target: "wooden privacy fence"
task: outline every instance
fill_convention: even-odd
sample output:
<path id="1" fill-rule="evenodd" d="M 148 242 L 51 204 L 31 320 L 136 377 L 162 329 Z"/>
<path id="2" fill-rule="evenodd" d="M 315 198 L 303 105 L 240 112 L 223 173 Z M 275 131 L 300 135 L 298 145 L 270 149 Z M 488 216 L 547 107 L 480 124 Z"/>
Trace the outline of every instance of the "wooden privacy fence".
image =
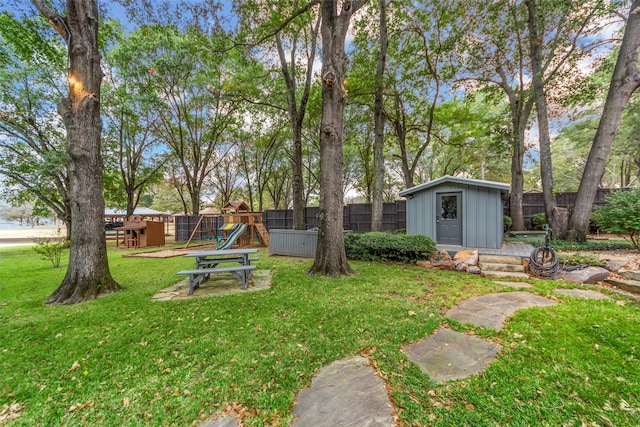
<path id="1" fill-rule="evenodd" d="M 351 204 L 344 206 L 343 215 L 344 229 L 359 233 L 371 231 L 371 204 Z M 384 231 L 394 231 L 406 228 L 406 201 L 400 200 L 395 202 L 383 204 L 383 222 L 382 226 Z M 264 212 L 263 220 L 268 229 L 293 229 L 293 210 L 268 210 Z M 318 225 L 318 207 L 307 207 L 304 214 L 305 220 L 305 229 L 315 229 Z"/>
<path id="2" fill-rule="evenodd" d="M 344 206 L 343 214 L 344 229 L 359 233 L 371 231 L 371 204 L 351 204 Z M 383 203 L 383 231 L 394 231 L 406 228 L 406 203 L 403 199 L 392 203 Z M 293 229 L 293 210 L 268 210 L 263 213 L 263 222 L 268 230 L 277 229 Z M 188 240 L 199 221 L 200 216 L 176 216 L 176 242 L 183 242 Z M 223 226 L 222 216 L 208 218 L 208 224 L 203 222 L 198 227 L 201 232 L 194 235 L 193 241 L 214 240 L 216 232 L 211 233 L 207 232 L 212 229 L 218 230 Z M 318 225 L 318 207 L 307 207 L 304 212 L 305 220 L 305 229 L 315 229 Z"/>
<path id="3" fill-rule="evenodd" d="M 371 232 L 371 204 L 350 204 L 344 206 L 343 215 L 344 229 L 358 233 Z M 406 200 L 399 200 L 394 202 L 383 204 L 383 231 L 394 231 L 406 228 Z M 536 214 L 544 212 L 544 197 L 542 192 L 524 192 L 523 197 L 523 210 L 526 229 L 532 229 L 531 217 Z M 267 229 L 293 229 L 293 210 L 266 210 L 263 214 L 263 222 Z M 187 241 L 199 220 L 199 216 L 176 216 L 176 242 Z M 318 225 L 318 207 L 307 207 L 304 212 L 305 224 L 305 229 L 315 229 Z M 570 208 L 575 204 L 577 192 L 569 192 L 556 195 L 556 202 L 559 207 Z M 607 189 L 598 189 L 594 203 L 594 206 L 606 204 L 605 197 L 613 190 Z M 195 236 L 193 240 L 215 240 L 213 233 L 206 233 L 205 225 L 201 224 L 202 232 Z M 224 220 L 220 216 L 209 219 L 215 229 L 221 228 Z M 509 216 L 509 205 L 505 204 L 504 214 Z"/>
<path id="4" fill-rule="evenodd" d="M 532 191 L 523 193 L 523 213 L 525 226 L 528 230 L 533 228 L 531 219 L 535 214 L 544 213 L 544 193 L 536 191 Z M 556 195 L 556 202 L 559 207 L 571 209 L 574 205 L 577 197 L 577 192 L 568 192 L 566 193 L 561 193 Z M 594 206 L 605 205 L 605 197 L 613 190 L 609 189 L 598 189 L 596 195 L 594 202 Z M 509 215 L 508 205 L 505 205 L 505 215 Z"/>

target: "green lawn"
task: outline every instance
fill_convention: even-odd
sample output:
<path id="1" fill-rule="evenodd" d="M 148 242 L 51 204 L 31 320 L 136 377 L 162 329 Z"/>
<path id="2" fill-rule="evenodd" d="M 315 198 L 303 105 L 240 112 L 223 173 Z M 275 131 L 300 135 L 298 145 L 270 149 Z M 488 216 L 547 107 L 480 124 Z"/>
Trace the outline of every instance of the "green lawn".
<path id="1" fill-rule="evenodd" d="M 149 299 L 158 290 L 181 280 L 174 272 L 192 265 L 193 260 L 180 257 L 165 259 L 122 258 L 123 251 L 109 250 L 112 275 L 127 289 L 98 300 L 72 306 L 45 306 L 42 301 L 58 286 L 66 270 L 66 257 L 58 270 L 28 247 L 0 248 L 0 406 L 6 418 L 9 404 L 20 410 L 11 425 L 92 425 L 119 426 L 150 425 L 187 426 L 208 418 L 231 404 L 247 408 L 246 426 L 287 426 L 296 392 L 308 385 L 316 371 L 332 361 L 360 354 L 368 355 L 386 382 L 402 426 L 534 426 L 639 426 L 640 422 L 640 303 L 613 293 L 614 301 L 580 300 L 550 294 L 561 282 L 537 281 L 533 291 L 562 301 L 562 305 L 518 311 L 500 333 L 445 320 L 444 310 L 471 296 L 505 290 L 486 279 L 459 273 L 432 271 L 412 266 L 353 262 L 357 275 L 337 280 L 306 276 L 311 261 L 271 257 L 261 250 L 258 268 L 273 271 L 271 291 L 158 303 Z M 500 355 L 483 374 L 441 385 L 434 383 L 406 358 L 399 347 L 430 335 L 441 324 L 491 340 L 504 346 Z"/>

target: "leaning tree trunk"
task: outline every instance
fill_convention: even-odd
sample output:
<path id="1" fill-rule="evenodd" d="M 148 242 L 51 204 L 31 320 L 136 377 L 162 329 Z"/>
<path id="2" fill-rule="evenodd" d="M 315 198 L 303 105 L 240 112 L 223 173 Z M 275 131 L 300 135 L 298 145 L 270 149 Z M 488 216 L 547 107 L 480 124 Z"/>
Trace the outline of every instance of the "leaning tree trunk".
<path id="1" fill-rule="evenodd" d="M 61 17 L 40 0 L 31 0 L 67 42 L 69 55 L 69 96 L 59 102 L 58 111 L 63 118 L 67 133 L 67 157 L 69 173 L 70 200 L 72 224 L 71 232 L 69 265 L 62 283 L 47 299 L 46 303 L 71 304 L 95 298 L 102 294 L 110 293 L 122 288 L 112 277 L 109 270 L 104 229 L 104 200 L 103 196 L 101 144 L 100 89 L 102 74 L 100 63 L 101 58 L 98 48 L 98 9 L 96 0 L 68 0 L 66 18 Z"/>
<path id="2" fill-rule="evenodd" d="M 577 240 L 585 240 L 588 232 L 589 219 L 599 184 L 602 178 L 606 162 L 615 137 L 619 129 L 624 110 L 629 100 L 640 84 L 640 73 L 638 69 L 638 57 L 640 49 L 640 0 L 633 0 L 626 27 L 601 118 L 583 173 L 569 225 L 570 238 Z"/>
<path id="3" fill-rule="evenodd" d="M 318 219 L 319 223 L 317 248 L 314 264 L 309 273 L 335 277 L 353 272 L 347 261 L 344 244 L 343 229 L 343 190 L 342 186 L 343 156 L 343 124 L 346 93 L 343 83 L 348 58 L 345 52 L 345 40 L 352 15 L 363 3 L 343 0 L 341 13 L 337 15 L 337 0 L 324 0 L 322 4 L 322 114 L 320 134 L 320 195 Z"/>

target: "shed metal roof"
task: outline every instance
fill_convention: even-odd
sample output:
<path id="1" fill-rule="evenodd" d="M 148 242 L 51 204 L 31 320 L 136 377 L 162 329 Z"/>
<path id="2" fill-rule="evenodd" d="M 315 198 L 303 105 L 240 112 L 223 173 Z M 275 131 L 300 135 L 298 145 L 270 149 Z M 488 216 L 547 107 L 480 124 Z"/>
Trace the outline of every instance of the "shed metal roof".
<path id="1" fill-rule="evenodd" d="M 509 184 L 490 181 L 467 178 L 457 177 L 446 175 L 442 177 L 410 188 L 399 192 L 399 195 L 403 197 L 412 194 L 414 194 L 439 185 L 443 183 L 450 182 L 459 184 L 498 189 L 502 191 L 508 192 L 510 188 Z"/>

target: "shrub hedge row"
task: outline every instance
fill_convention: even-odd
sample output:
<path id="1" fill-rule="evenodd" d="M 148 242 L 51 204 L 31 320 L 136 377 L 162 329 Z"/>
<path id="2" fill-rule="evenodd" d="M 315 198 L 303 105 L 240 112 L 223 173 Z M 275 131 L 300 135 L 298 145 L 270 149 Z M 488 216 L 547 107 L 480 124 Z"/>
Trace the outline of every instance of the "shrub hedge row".
<path id="1" fill-rule="evenodd" d="M 345 245 L 347 257 L 354 260 L 377 261 L 395 261 L 407 263 L 413 263 L 419 260 L 428 259 L 431 254 L 436 250 L 436 244 L 432 239 L 423 235 L 410 235 L 394 234 L 382 232 L 371 232 L 360 234 L 348 234 L 345 238 Z"/>

